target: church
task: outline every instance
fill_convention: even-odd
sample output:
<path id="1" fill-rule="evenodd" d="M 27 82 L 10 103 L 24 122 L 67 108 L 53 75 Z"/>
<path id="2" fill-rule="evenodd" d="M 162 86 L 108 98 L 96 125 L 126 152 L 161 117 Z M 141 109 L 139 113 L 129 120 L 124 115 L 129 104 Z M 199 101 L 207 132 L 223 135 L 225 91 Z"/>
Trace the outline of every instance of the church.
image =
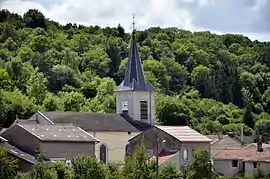
<path id="1" fill-rule="evenodd" d="M 23 143 L 19 145 L 18 141 L 20 137 L 29 136 L 23 141 L 34 141 L 39 148 L 43 148 L 42 152 L 50 154 L 50 160 L 66 160 L 79 154 L 94 155 L 105 163 L 123 161 L 126 155 L 133 150 L 138 143 L 140 138 L 139 136 L 144 136 L 148 152 L 150 156 L 155 156 L 161 152 L 167 150 L 172 155 L 177 156 L 176 160 L 179 165 L 189 160 L 193 150 L 198 147 L 210 150 L 210 144 L 211 140 L 186 126 L 158 126 L 155 117 L 155 103 L 156 89 L 145 77 L 144 72 L 135 37 L 135 30 L 133 30 L 128 61 L 126 68 L 124 79 L 115 91 L 116 95 L 116 114 L 82 112 L 38 111 L 27 120 L 16 120 L 12 126 L 0 134 L 4 139 L 17 148 L 18 152 L 25 152 L 30 155 L 34 155 L 33 153 L 34 149 L 23 150 L 27 145 Z M 42 145 L 35 141 L 37 140 L 42 141 Z M 160 143 L 160 148 L 155 147 Z M 51 135 L 47 136 L 49 130 Z M 47 144 L 52 141 L 55 143 Z"/>
<path id="2" fill-rule="evenodd" d="M 25 123 L 29 123 L 29 121 L 39 121 L 39 124 L 44 124 L 49 123 L 54 124 L 69 123 L 78 126 L 101 141 L 96 146 L 96 156 L 106 163 L 111 162 L 115 162 L 124 160 L 126 148 L 129 139 L 150 128 L 156 123 L 155 118 L 155 100 L 156 90 L 154 86 L 148 82 L 145 77 L 144 72 L 135 37 L 135 32 L 133 30 L 130 48 L 130 52 L 124 79 L 115 91 L 116 95 L 116 114 L 108 114 L 84 112 L 60 112 L 56 111 L 52 112 L 47 111 L 43 112 L 38 112 L 29 119 L 25 121 L 19 121 Z"/>

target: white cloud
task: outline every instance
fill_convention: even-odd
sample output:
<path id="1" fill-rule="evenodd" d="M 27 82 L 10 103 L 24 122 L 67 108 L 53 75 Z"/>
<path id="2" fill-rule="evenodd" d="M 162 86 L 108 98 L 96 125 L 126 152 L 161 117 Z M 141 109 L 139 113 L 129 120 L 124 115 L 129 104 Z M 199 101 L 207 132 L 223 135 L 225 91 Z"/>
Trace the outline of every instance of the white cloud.
<path id="1" fill-rule="evenodd" d="M 137 29 L 143 29 L 154 26 L 159 26 L 164 27 L 173 26 L 194 31 L 204 29 L 220 33 L 241 33 L 247 35 L 253 39 L 266 40 L 270 40 L 270 36 L 266 34 L 269 29 L 270 32 L 270 23 L 266 21 L 268 5 L 270 6 L 270 0 L 135 0 L 48 0 L 26 0 L 22 1 L 16 0 L 7 0 L 0 3 L 0 7 L 9 9 L 10 11 L 22 14 L 31 8 L 39 9 L 46 17 L 64 24 L 68 22 L 87 25 L 112 26 L 117 26 L 119 22 L 128 32 L 132 27 L 132 14 L 135 13 L 137 18 L 136 25 Z"/>
<path id="2" fill-rule="evenodd" d="M 44 13 L 46 10 L 41 4 L 31 1 L 27 1 L 11 0 L 12 1 L 5 0 L 7 1 L 0 2 L 0 7 L 6 9 L 11 10 L 9 11 L 15 12 L 22 15 L 24 13 L 29 9 L 34 9 L 32 8 L 38 9 Z"/>

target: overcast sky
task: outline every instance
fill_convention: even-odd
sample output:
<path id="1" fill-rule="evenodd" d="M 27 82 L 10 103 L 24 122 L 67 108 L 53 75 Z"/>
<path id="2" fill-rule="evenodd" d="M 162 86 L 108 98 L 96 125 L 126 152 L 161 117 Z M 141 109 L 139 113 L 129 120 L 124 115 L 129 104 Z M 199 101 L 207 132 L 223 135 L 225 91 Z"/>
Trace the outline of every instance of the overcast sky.
<path id="1" fill-rule="evenodd" d="M 120 23 L 128 32 L 132 27 L 132 14 L 136 13 L 136 28 L 143 29 L 150 27 L 157 26 L 165 27 L 172 26 L 194 31 L 203 30 L 209 30 L 215 33 L 234 33 L 243 34 L 249 37 L 253 40 L 256 39 L 262 41 L 270 41 L 270 12 L 270 0 L 0 0 L 0 8 L 8 9 L 13 12 L 21 14 L 25 13 L 28 9 L 33 8 L 39 9 L 45 16 L 53 20 L 63 23 L 69 22 L 87 25 L 98 25 L 102 27 L 107 26 L 116 26 Z"/>

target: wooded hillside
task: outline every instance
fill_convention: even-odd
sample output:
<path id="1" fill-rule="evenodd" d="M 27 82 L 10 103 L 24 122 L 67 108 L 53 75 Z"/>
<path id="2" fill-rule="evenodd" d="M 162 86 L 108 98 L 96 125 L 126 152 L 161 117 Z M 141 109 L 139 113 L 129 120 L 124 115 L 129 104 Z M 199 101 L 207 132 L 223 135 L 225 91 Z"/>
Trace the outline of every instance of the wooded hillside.
<path id="1" fill-rule="evenodd" d="M 137 31 L 136 35 L 145 73 L 149 81 L 158 88 L 159 92 L 156 105 L 157 117 L 162 124 L 187 124 L 206 134 L 212 133 L 221 130 L 239 132 L 241 124 L 245 123 L 244 132 L 250 132 L 254 129 L 264 132 L 270 131 L 270 42 L 266 43 L 251 40 L 245 36 L 229 34 L 225 35 L 217 35 L 210 32 L 192 32 L 176 28 L 165 28 L 153 27 L 142 31 Z M 129 51 L 131 34 L 125 32 L 121 25 L 114 28 L 101 28 L 97 26 L 85 26 L 73 24 L 60 25 L 56 22 L 46 19 L 43 14 L 36 10 L 30 10 L 22 16 L 10 12 L 6 10 L 0 10 L 0 122 L 5 128 L 14 121 L 17 114 L 19 118 L 26 118 L 37 110 L 85 111 L 115 113 L 115 98 L 114 91 L 117 85 L 122 81 Z"/>

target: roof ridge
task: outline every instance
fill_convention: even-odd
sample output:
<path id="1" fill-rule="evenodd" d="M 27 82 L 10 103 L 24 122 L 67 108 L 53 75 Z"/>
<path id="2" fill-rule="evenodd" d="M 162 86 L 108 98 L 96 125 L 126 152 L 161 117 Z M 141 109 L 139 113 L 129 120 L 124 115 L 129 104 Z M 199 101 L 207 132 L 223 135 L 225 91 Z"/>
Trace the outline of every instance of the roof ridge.
<path id="1" fill-rule="evenodd" d="M 73 114 L 89 114 L 104 115 L 117 115 L 115 116 L 119 115 L 121 114 L 113 113 L 105 113 L 91 112 L 86 112 L 80 111 L 82 112 L 78 111 L 44 111 L 41 113 L 58 113 Z"/>
<path id="2" fill-rule="evenodd" d="M 91 137 L 97 141 L 95 142 L 99 142 L 101 141 L 94 136 L 84 130 L 79 127 L 77 127 L 79 130 L 85 133 L 87 133 L 85 134 Z"/>

